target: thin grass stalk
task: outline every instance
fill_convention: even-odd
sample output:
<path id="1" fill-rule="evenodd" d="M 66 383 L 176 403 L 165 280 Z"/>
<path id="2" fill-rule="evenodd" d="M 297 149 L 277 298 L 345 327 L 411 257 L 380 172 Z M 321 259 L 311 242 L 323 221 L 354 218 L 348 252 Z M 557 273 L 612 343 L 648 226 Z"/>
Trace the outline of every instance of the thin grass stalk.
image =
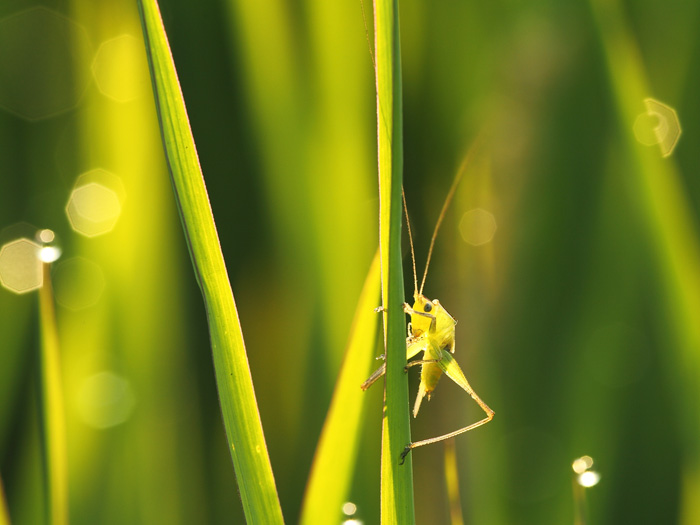
<path id="1" fill-rule="evenodd" d="M 459 482 L 459 477 L 456 451 L 455 438 L 444 441 L 444 462 L 446 487 L 450 510 L 450 521 L 451 525 L 463 525 L 464 521 L 460 497 Z"/>
<path id="2" fill-rule="evenodd" d="M 2 480 L 2 478 L 0 475 L 0 525 L 11 525 L 10 516 Z"/>
<path id="3" fill-rule="evenodd" d="M 183 227 L 196 277 L 202 293 L 207 313 L 217 385 L 223 418 L 244 512 L 248 523 L 284 523 L 259 414 L 240 324 L 222 253 L 177 74 L 157 2 L 153 0 L 138 0 L 158 117 L 164 148 Z"/>
<path id="4" fill-rule="evenodd" d="M 404 297 L 401 250 L 401 195 L 403 168 L 402 97 L 398 0 L 374 0 L 378 143 L 380 211 L 380 243 L 385 353 L 387 365 L 385 384 L 385 400 L 382 432 L 381 487 L 381 521 L 385 524 L 409 524 L 415 522 L 413 491 L 412 463 L 410 455 L 403 465 L 399 464 L 400 453 L 410 441 L 410 424 L 408 406 L 408 384 L 404 368 L 406 364 L 405 317 L 402 308 Z"/>
<path id="5" fill-rule="evenodd" d="M 39 310 L 41 342 L 39 365 L 40 387 L 41 436 L 43 448 L 43 462 L 45 489 L 47 523 L 54 525 L 63 525 L 69 523 L 68 496 L 68 477 L 65 411 L 62 386 L 59 341 L 54 298 L 51 280 L 50 263 L 42 263 L 43 285 L 39 291 Z"/>
<path id="6" fill-rule="evenodd" d="M 572 476 L 572 484 L 574 507 L 574 525 L 588 525 L 588 512 L 585 488 L 578 482 L 577 475 Z"/>
<path id="7" fill-rule="evenodd" d="M 9 512 L 5 496 L 1 476 L 0 479 L 0 525 L 10 525 L 10 519 Z"/>

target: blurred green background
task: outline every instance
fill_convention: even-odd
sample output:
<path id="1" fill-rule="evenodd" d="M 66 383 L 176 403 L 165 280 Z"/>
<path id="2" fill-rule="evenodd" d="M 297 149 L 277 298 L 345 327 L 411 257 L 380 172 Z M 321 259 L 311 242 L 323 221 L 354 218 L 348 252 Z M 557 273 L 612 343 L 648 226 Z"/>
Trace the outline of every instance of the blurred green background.
<path id="1" fill-rule="evenodd" d="M 700 121 L 700 3 L 692 1 L 407 2 L 400 3 L 405 125 L 405 187 L 420 273 L 440 207 L 466 151 L 480 133 L 485 137 L 479 154 L 467 172 L 441 230 L 424 293 L 437 298 L 458 321 L 456 358 L 480 396 L 497 412 L 493 423 L 456 439 L 462 507 L 468 524 L 558 524 L 574 522 L 571 460 L 587 453 L 602 481 L 586 491 L 591 523 L 700 523 L 700 263 L 697 226 L 700 202 L 696 130 Z M 47 227 L 56 232 L 63 256 L 53 265 L 66 396 L 71 522 L 76 523 L 241 523 L 243 516 L 219 411 L 202 300 L 193 275 L 162 152 L 135 1 L 10 1 L 0 5 L 0 241 L 3 245 Z M 297 522 L 313 454 L 329 403 L 359 292 L 377 244 L 376 123 L 372 61 L 360 1 L 162 1 L 161 6 L 239 310 L 264 429 L 286 522 Z M 0 469 L 13 523 L 40 523 L 44 516 L 37 408 L 37 292 L 19 294 L 0 288 Z M 356 518 L 368 524 L 379 522 L 379 444 L 381 428 L 381 386 L 371 390 L 351 500 L 359 506 Z M 441 444 L 414 451 L 417 523 L 449 522 Z M 416 440 L 446 432 L 482 417 L 477 404 L 445 379 L 412 426 Z M 670 158 L 636 141 L 632 127 L 650 96 L 676 109 L 684 134 Z M 408 300 L 412 287 L 408 248 L 404 260 Z M 371 38 L 372 5 L 363 5 Z M 412 397 L 418 380 L 410 373 Z"/>

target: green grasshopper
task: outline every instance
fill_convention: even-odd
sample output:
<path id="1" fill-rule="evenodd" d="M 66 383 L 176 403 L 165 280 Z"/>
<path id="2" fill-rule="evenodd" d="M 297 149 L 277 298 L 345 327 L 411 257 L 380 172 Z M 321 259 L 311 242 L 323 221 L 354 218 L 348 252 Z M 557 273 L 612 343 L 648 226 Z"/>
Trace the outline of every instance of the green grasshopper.
<path id="1" fill-rule="evenodd" d="M 443 206 L 432 237 L 421 286 L 418 289 L 414 250 L 405 197 L 403 194 L 404 211 L 406 216 L 413 265 L 414 285 L 414 304 L 403 303 L 403 311 L 412 318 L 408 326 L 407 349 L 407 361 L 423 352 L 422 359 L 409 362 L 404 370 L 416 365 L 421 365 L 421 379 L 413 411 L 414 419 L 418 414 L 423 398 L 427 396 L 429 400 L 443 372 L 471 396 L 486 414 L 485 418 L 465 427 L 443 435 L 407 444 L 400 456 L 400 464 L 404 463 L 405 458 L 412 449 L 448 439 L 483 425 L 492 420 L 494 413 L 471 387 L 460 367 L 452 355 L 455 351 L 455 331 L 456 321 L 445 309 L 436 298 L 432 301 L 422 294 L 435 241 L 438 230 L 464 170 L 464 164 L 454 181 Z M 361 385 L 362 390 L 366 390 L 386 372 L 386 362 Z"/>

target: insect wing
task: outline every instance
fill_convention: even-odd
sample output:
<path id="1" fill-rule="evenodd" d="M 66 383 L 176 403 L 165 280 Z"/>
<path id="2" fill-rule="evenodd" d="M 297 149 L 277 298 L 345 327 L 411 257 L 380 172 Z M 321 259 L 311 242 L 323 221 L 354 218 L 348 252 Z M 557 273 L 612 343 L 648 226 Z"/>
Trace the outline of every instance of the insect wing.
<path id="1" fill-rule="evenodd" d="M 455 350 L 455 331 L 456 321 L 439 302 L 438 300 L 434 301 L 435 306 L 434 310 L 436 318 L 436 330 L 434 336 L 436 342 L 440 348 L 447 349 L 453 354 Z"/>

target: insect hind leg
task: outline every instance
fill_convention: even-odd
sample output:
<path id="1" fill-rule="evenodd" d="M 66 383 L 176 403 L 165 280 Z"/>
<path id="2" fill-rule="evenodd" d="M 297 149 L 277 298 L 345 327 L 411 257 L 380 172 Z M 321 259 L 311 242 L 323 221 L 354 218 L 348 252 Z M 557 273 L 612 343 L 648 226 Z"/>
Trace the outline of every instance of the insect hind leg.
<path id="1" fill-rule="evenodd" d="M 487 414 L 485 418 L 465 427 L 443 435 L 419 441 L 410 443 L 406 446 L 400 456 L 400 465 L 404 465 L 405 458 L 413 449 L 442 441 L 472 430 L 489 422 L 493 419 L 495 412 L 479 399 L 477 401 L 481 407 Z"/>

